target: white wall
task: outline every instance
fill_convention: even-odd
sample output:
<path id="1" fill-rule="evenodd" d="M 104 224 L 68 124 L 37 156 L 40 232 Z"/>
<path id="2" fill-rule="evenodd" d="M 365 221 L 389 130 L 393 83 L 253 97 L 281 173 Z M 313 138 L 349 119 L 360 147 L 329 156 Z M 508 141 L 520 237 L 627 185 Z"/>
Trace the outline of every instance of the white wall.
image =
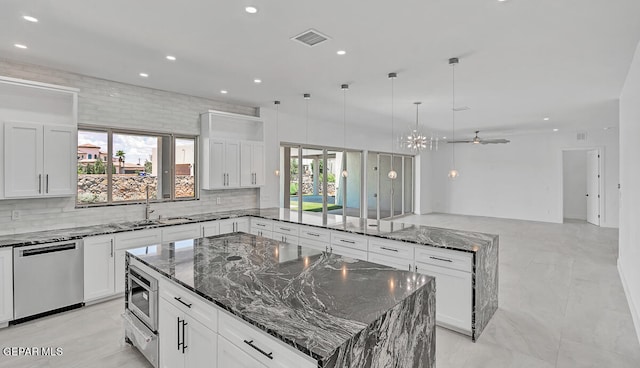
<path id="1" fill-rule="evenodd" d="M 79 124 L 149 130 L 199 135 L 198 113 L 211 109 L 256 116 L 257 110 L 252 107 L 240 106 L 217 101 L 104 80 L 43 67 L 0 59 L 0 75 L 4 76 L 79 88 Z M 141 220 L 144 216 L 144 205 L 133 205 L 75 209 L 75 198 L 0 200 L 0 235 L 76 226 L 100 224 L 122 221 Z M 156 211 L 153 215 L 175 216 L 232 209 L 258 207 L 258 190 L 254 189 L 206 191 L 201 192 L 200 200 L 157 204 L 151 205 Z M 11 210 L 21 210 L 21 220 L 11 221 Z M 221 200 L 220 206 L 216 201 L 219 196 Z"/>
<path id="2" fill-rule="evenodd" d="M 576 141 L 576 132 L 538 132 L 509 137 L 512 143 L 491 145 L 456 144 L 456 167 L 460 173 L 460 177 L 454 180 L 448 179 L 447 174 L 450 169 L 452 145 L 444 145 L 439 151 L 432 153 L 432 201 L 433 211 L 448 213 L 562 223 L 563 219 L 563 210 L 562 153 L 563 149 L 580 148 L 601 148 L 602 156 L 602 198 L 601 225 L 608 227 L 618 227 L 618 200 L 617 189 L 619 166 L 617 129 L 589 131 L 587 141 Z"/>
<path id="3" fill-rule="evenodd" d="M 587 187 L 586 183 L 587 179 L 586 166 L 586 150 L 569 150 L 563 152 L 563 198 L 564 212 L 563 217 L 566 219 L 575 219 L 586 220 L 587 216 L 587 202 L 585 194 L 587 193 Z"/>
<path id="4" fill-rule="evenodd" d="M 638 142 L 640 135 L 640 46 L 639 44 L 620 98 L 620 181 L 621 185 L 620 194 L 620 218 L 618 266 L 634 321 L 637 334 L 640 342 L 640 226 L 640 166 L 638 162 L 640 158 L 640 146 Z"/>

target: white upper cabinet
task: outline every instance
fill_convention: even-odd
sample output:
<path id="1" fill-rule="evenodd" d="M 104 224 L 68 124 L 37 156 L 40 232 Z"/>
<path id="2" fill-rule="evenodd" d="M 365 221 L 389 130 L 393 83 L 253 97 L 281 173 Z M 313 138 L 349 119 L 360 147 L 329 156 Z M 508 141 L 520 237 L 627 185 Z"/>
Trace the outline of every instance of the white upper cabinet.
<path id="1" fill-rule="evenodd" d="M 4 77 L 0 77 L 0 141 L 3 147 L 0 151 L 0 172 L 3 177 L 0 181 L 0 198 L 34 198 L 46 196 L 72 196 L 76 193 L 77 103 L 77 89 Z"/>
<path id="2" fill-rule="evenodd" d="M 264 184 L 264 124 L 259 118 L 250 116 L 214 111 L 210 111 L 201 115 L 201 143 L 200 147 L 201 177 L 201 186 L 202 190 L 225 189 L 244 187 L 256 187 Z"/>

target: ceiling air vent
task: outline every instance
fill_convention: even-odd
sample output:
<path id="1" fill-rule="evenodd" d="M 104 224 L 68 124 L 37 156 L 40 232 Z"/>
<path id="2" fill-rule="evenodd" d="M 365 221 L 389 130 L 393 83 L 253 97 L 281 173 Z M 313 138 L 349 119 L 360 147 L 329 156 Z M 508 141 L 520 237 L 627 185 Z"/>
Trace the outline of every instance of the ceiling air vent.
<path id="1" fill-rule="evenodd" d="M 291 38 L 293 40 L 298 41 L 310 47 L 312 47 L 330 39 L 331 38 L 313 29 L 310 29 L 298 35 Z"/>
<path id="2" fill-rule="evenodd" d="M 576 137 L 578 141 L 586 141 L 587 139 L 587 133 L 585 132 L 578 132 Z"/>

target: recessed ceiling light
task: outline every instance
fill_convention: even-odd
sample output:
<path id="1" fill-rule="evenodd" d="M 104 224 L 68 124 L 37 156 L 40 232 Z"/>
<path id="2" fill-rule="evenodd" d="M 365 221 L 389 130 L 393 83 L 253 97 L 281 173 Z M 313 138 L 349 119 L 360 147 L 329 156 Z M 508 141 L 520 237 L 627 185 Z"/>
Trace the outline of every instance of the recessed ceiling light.
<path id="1" fill-rule="evenodd" d="M 222 94 L 226 94 L 229 92 L 226 90 L 221 90 L 220 93 Z"/>
<path id="2" fill-rule="evenodd" d="M 27 49 L 27 46 L 22 44 L 15 44 L 13 45 L 17 48 L 23 49 Z"/>
<path id="3" fill-rule="evenodd" d="M 38 19 L 34 17 L 27 15 L 23 16 L 23 19 L 26 20 L 30 22 L 37 23 L 38 21 Z"/>
<path id="4" fill-rule="evenodd" d="M 543 118 L 544 121 L 548 121 L 551 119 L 548 117 Z"/>
<path id="5" fill-rule="evenodd" d="M 146 73 L 141 72 L 140 74 L 139 72 L 139 76 L 142 77 L 146 78 L 150 76 Z"/>
<path id="6" fill-rule="evenodd" d="M 347 52 L 343 50 L 339 50 L 338 52 L 337 50 L 337 55 L 345 55 L 346 53 Z"/>
<path id="7" fill-rule="evenodd" d="M 172 61 L 176 61 L 176 57 L 171 55 L 167 55 L 166 58 L 168 60 Z"/>
<path id="8" fill-rule="evenodd" d="M 254 83 L 258 84 L 262 83 L 262 80 L 260 79 L 254 79 Z"/>
<path id="9" fill-rule="evenodd" d="M 552 130 L 555 132 L 559 131 L 559 129 L 555 128 Z"/>
<path id="10" fill-rule="evenodd" d="M 256 8 L 252 6 L 247 6 L 246 8 L 245 6 L 245 11 L 250 14 L 254 14 L 258 12 L 257 8 Z"/>

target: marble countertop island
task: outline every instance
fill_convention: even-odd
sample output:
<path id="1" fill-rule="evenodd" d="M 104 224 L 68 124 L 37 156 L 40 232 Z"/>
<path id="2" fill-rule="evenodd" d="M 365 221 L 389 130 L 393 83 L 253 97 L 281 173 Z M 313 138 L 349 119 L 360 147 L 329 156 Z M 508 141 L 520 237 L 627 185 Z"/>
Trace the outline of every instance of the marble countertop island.
<path id="1" fill-rule="evenodd" d="M 190 290 L 316 360 L 319 367 L 416 367 L 435 367 L 435 278 L 280 242 L 243 233 L 226 235 L 162 244 L 128 251 L 127 257 L 133 257 L 183 287 Z"/>

